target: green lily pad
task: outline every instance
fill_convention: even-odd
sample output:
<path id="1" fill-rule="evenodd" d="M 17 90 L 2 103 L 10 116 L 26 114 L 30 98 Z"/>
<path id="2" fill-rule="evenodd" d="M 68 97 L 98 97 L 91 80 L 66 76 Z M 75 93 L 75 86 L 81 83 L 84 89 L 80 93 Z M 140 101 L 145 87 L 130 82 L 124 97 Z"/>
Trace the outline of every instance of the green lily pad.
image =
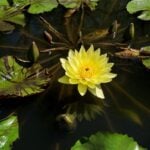
<path id="1" fill-rule="evenodd" d="M 146 46 L 141 48 L 141 53 L 145 53 L 143 54 L 150 56 L 150 46 Z M 143 65 L 147 68 L 150 69 L 150 57 L 148 58 L 143 58 L 142 61 Z"/>
<path id="2" fill-rule="evenodd" d="M 133 0 L 129 2 L 127 6 L 127 11 L 131 14 L 135 13 L 139 11 L 142 11 L 142 14 L 141 14 L 137 17 L 142 20 L 150 20 L 150 0 Z"/>
<path id="3" fill-rule="evenodd" d="M 142 51 L 149 53 L 150 53 L 150 46 L 144 46 L 146 47 L 142 47 L 141 50 Z"/>
<path id="4" fill-rule="evenodd" d="M 6 31 L 13 30 L 14 28 L 14 26 L 6 22 L 8 22 L 18 24 L 22 26 L 26 25 L 25 24 L 25 18 L 24 14 L 17 8 L 18 7 L 12 6 L 12 8 L 6 0 L 1 0 L 0 3 L 0 18 L 1 24 L 4 23 L 2 24 L 6 24 L 6 26 L 3 25 L 1 29 L 0 27 L 0 31 Z"/>
<path id="5" fill-rule="evenodd" d="M 105 133 L 97 132 L 97 133 L 92 135 L 88 138 L 84 138 L 80 140 L 79 139 L 71 149 L 72 150 L 121 150 L 147 150 L 139 146 L 137 142 L 132 138 L 127 136 L 128 135 L 124 135 L 116 133 Z"/>
<path id="6" fill-rule="evenodd" d="M 11 56 L 7 56 L 0 59 L 0 96 L 17 96 L 22 97 L 32 95 L 38 93 L 39 93 L 45 90 L 43 86 L 47 85 L 50 79 L 48 74 L 45 74 L 45 71 L 40 64 L 35 64 L 29 68 L 25 68 L 17 63 L 16 63 L 15 59 Z"/>
<path id="7" fill-rule="evenodd" d="M 0 122 L 0 150 L 11 150 L 11 146 L 14 141 L 19 137 L 18 130 L 18 124 L 17 117 L 15 116 L 11 116 L 6 119 Z"/>
<path id="8" fill-rule="evenodd" d="M 1 0 L 0 2 L 0 6 L 8 6 L 9 4 L 7 0 Z"/>
<path id="9" fill-rule="evenodd" d="M 24 7 L 29 6 L 28 10 L 27 11 L 32 14 L 37 14 L 51 11 L 58 6 L 58 4 L 57 0 L 15 0 L 13 1 L 15 5 Z"/>
<path id="10" fill-rule="evenodd" d="M 101 1 L 99 0 L 88 0 L 90 1 L 84 0 L 64 0 L 66 1 L 62 0 L 58 0 L 58 2 L 62 5 L 67 8 L 76 9 L 80 7 L 82 3 L 84 3 L 92 10 L 94 10 L 97 5 L 98 1 Z"/>
<path id="11" fill-rule="evenodd" d="M 33 0 L 35 1 L 31 2 L 31 4 L 28 10 L 29 13 L 33 14 L 37 14 L 45 12 L 48 12 L 52 10 L 58 6 L 57 0 L 39 0 L 37 1 Z"/>
<path id="12" fill-rule="evenodd" d="M 149 69 L 150 69 L 150 58 L 146 59 L 142 59 L 142 62 L 145 67 Z"/>

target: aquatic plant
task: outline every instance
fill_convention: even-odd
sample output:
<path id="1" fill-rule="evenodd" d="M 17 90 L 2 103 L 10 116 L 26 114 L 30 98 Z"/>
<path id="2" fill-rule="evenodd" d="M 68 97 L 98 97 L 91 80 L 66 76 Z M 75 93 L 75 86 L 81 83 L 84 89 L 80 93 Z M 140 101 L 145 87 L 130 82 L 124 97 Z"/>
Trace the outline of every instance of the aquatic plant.
<path id="1" fill-rule="evenodd" d="M 68 56 L 67 59 L 62 58 L 60 59 L 61 63 L 62 66 L 65 71 L 65 75 L 57 80 L 60 82 L 66 84 L 77 84 L 78 86 L 78 91 L 82 97 L 83 96 L 86 94 L 87 90 L 91 92 L 94 95 L 102 99 L 104 98 L 104 95 L 101 86 L 102 83 L 106 83 L 111 81 L 113 79 L 112 78 L 116 77 L 116 74 L 110 72 L 113 65 L 113 63 L 108 63 L 108 59 L 106 55 L 107 54 L 100 55 L 100 49 L 98 49 L 94 51 L 94 48 L 92 44 L 89 49 L 86 51 L 83 45 L 82 45 L 79 51 L 79 53 L 77 50 L 73 51 L 74 50 L 69 50 Z"/>
<path id="2" fill-rule="evenodd" d="M 138 16 L 139 19 L 147 21 L 150 20 L 150 0 L 132 0 L 128 3 L 127 7 L 127 11 L 131 14 L 133 14 L 137 12 L 141 11 L 143 12 L 139 15 Z"/>
<path id="3" fill-rule="evenodd" d="M 126 135 L 121 134 L 117 133 L 105 133 L 97 132 L 89 137 L 85 137 L 77 141 L 73 147 L 72 146 L 71 150 L 121 150 L 119 149 L 124 150 L 145 150 L 147 149 L 143 148 L 140 146 L 138 144 L 132 137 L 129 137 Z"/>
<path id="4" fill-rule="evenodd" d="M 11 24 L 9 23 L 13 23 L 18 24 L 22 26 L 26 25 L 25 24 L 25 17 L 23 13 L 22 14 L 22 9 L 20 12 L 20 9 L 13 6 L 10 6 L 7 0 L 1 0 L 0 3 L 0 27 L 1 25 L 0 31 L 6 31 L 13 30 L 15 27 Z"/>
<path id="5" fill-rule="evenodd" d="M 39 1 L 35 0 L 13 0 L 14 5 L 18 7 L 21 6 L 24 8 L 27 6 L 29 6 L 27 10 L 27 12 L 33 14 L 37 14 L 45 12 L 47 12 L 51 11 L 58 6 L 58 4 L 57 0 L 49 0 L 51 1 L 47 0 L 37 0 Z"/>
<path id="6" fill-rule="evenodd" d="M 18 125 L 18 121 L 16 116 L 14 115 L 10 115 L 9 117 L 5 119 L 0 121 L 0 149 L 3 150 L 8 150 L 12 149 L 11 147 L 13 142 L 19 137 L 18 128 L 19 128 Z"/>
<path id="7" fill-rule="evenodd" d="M 91 10 L 94 10 L 97 5 L 98 1 L 101 1 L 99 0 L 58 0 L 59 3 L 65 7 L 68 8 L 75 9 L 79 9 L 77 8 L 81 7 L 82 4 L 86 4 Z"/>
<path id="8" fill-rule="evenodd" d="M 43 69 L 41 65 L 37 63 L 38 64 L 33 64 L 32 66 L 27 68 L 22 66 L 17 63 L 14 57 L 10 56 L 5 56 L 0 59 L 0 96 L 13 97 L 21 97 L 28 96 L 30 95 L 39 93 L 45 90 L 44 87 L 49 83 L 51 75 L 47 72 L 47 74 L 46 75 L 45 69 Z"/>

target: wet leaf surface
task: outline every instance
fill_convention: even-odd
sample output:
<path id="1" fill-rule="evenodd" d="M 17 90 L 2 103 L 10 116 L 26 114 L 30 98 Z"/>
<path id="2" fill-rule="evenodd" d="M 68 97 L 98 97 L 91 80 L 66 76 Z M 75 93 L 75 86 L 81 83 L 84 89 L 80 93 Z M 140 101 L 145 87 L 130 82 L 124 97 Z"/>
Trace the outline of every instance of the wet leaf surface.
<path id="1" fill-rule="evenodd" d="M 3 96 L 18 96 L 22 97 L 27 96 L 45 91 L 44 90 L 43 86 L 47 85 L 50 79 L 48 75 L 46 75 L 44 69 L 39 64 L 35 64 L 32 66 L 28 68 L 25 68 L 16 63 L 15 59 L 11 56 L 5 56 L 7 57 L 2 57 L 0 60 L 0 95 Z"/>
<path id="2" fill-rule="evenodd" d="M 88 138 L 87 137 L 77 141 L 73 147 L 72 146 L 71 150 L 120 150 L 120 147 L 123 150 L 137 150 L 135 149 L 142 150 L 146 150 L 138 145 L 136 141 L 134 141 L 134 139 L 125 135 L 114 133 L 103 133 L 97 132 L 96 134 L 92 135 Z"/>
<path id="3" fill-rule="evenodd" d="M 138 16 L 139 19 L 144 20 L 150 20 L 150 0 L 132 0 L 132 1 L 128 3 L 127 8 L 128 12 L 132 14 L 138 12 L 138 11 L 142 11 L 141 15 Z"/>
<path id="4" fill-rule="evenodd" d="M 11 147 L 13 142 L 17 139 L 19 135 L 18 134 L 18 124 L 17 117 L 12 115 L 13 116 L 10 116 L 4 120 L 0 121 L 0 149 L 3 150 L 9 150 L 13 149 Z"/>

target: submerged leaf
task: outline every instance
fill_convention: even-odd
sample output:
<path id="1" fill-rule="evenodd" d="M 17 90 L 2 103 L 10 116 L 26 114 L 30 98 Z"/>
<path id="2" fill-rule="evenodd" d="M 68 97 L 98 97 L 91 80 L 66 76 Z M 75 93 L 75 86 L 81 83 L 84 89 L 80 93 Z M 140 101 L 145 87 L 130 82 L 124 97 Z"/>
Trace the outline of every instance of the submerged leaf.
<path id="1" fill-rule="evenodd" d="M 35 64 L 29 68 L 25 68 L 16 63 L 14 58 L 10 56 L 8 56 L 0 59 L 0 96 L 20 96 L 22 97 L 38 93 L 44 91 L 44 86 L 47 85 L 50 79 L 49 76 L 49 74 L 46 74 L 45 71 L 40 64 Z"/>
<path id="2" fill-rule="evenodd" d="M 11 22 L 17 24 L 22 25 L 20 26 L 25 26 L 25 18 L 24 14 L 19 14 L 14 16 L 13 16 L 5 19 L 5 21 Z"/>
<path id="3" fill-rule="evenodd" d="M 5 31 L 11 31 L 15 29 L 14 25 L 12 25 L 9 23 L 2 21 L 0 21 L 0 31 L 4 32 Z"/>
<path id="4" fill-rule="evenodd" d="M 18 126 L 17 117 L 15 116 L 11 116 L 6 119 L 0 122 L 0 150 L 11 150 L 11 146 L 13 142 L 17 139 L 19 135 L 18 134 Z"/>
<path id="5" fill-rule="evenodd" d="M 8 2 L 5 0 L 1 0 L 0 3 L 0 21 L 5 23 L 6 24 L 6 28 L 5 26 L 2 26 L 2 30 L 0 27 L 0 31 L 7 31 L 12 30 L 14 29 L 14 25 L 13 27 L 12 25 L 7 23 L 8 22 L 18 24 L 22 26 L 26 25 L 25 24 L 25 17 L 21 10 L 15 6 L 10 6 Z"/>
<path id="6" fill-rule="evenodd" d="M 143 124 L 140 116 L 139 115 L 139 114 L 132 110 L 128 109 L 122 109 L 121 107 L 120 111 L 121 113 L 132 121 L 136 123 L 137 124 L 142 126 Z"/>
<path id="7" fill-rule="evenodd" d="M 129 137 L 126 135 L 124 135 L 116 133 L 103 133 L 97 132 L 96 134 L 92 135 L 88 138 L 84 138 L 82 141 L 82 139 L 77 141 L 75 144 L 71 149 L 72 150 L 120 150 L 121 147 L 121 150 L 147 150 L 139 146 L 137 142 L 132 139 L 134 138 Z"/>

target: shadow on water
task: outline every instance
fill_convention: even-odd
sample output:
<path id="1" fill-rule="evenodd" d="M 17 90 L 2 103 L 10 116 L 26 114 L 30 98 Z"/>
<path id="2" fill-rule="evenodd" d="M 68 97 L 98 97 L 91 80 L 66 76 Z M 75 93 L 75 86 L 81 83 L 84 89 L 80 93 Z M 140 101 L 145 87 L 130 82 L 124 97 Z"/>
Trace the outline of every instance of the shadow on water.
<path id="1" fill-rule="evenodd" d="M 83 136 L 88 136 L 98 131 L 109 131 L 123 133 L 127 134 L 132 137 L 145 147 L 150 148 L 149 142 L 150 136 L 150 103 L 149 101 L 150 97 L 148 92 L 147 92 L 150 86 L 150 72 L 145 69 L 141 64 L 139 60 L 122 60 L 111 58 L 115 63 L 114 71 L 118 74 L 117 78 L 111 83 L 103 87 L 106 98 L 107 105 L 104 111 L 101 115 L 97 116 L 95 120 L 78 122 L 77 127 L 73 133 L 67 133 L 60 131 L 56 128 L 55 119 L 56 116 L 61 110 L 57 103 L 59 89 L 58 89 L 57 85 L 53 85 L 53 89 L 39 95 L 17 100 L 11 99 L 0 103 L 1 114 L 1 118 L 13 111 L 17 112 L 19 123 L 19 134 L 20 138 L 14 143 L 13 150 L 68 150 L 73 145 L 75 141 Z M 126 28 L 131 22 L 134 22 L 137 31 L 136 36 L 141 36 L 145 37 L 146 33 L 150 35 L 150 30 L 149 30 L 150 23 L 145 23 L 136 19 L 128 14 L 125 9 L 128 0 L 103 0 L 99 5 L 97 9 L 92 13 L 88 11 L 85 13 L 85 17 L 83 23 L 83 33 L 90 32 L 100 28 L 108 28 L 116 19 L 120 23 L 122 28 Z M 12 34 L 0 33 L 0 56 L 7 55 L 16 55 L 24 58 L 32 40 L 36 41 L 41 49 L 49 48 L 49 44 L 44 40 L 43 33 L 44 29 L 43 26 L 39 20 L 39 16 L 28 16 L 28 22 L 26 28 L 17 28 Z M 51 22 L 59 31 L 65 33 L 65 32 L 62 20 L 64 20 L 63 16 L 65 11 L 64 8 L 59 7 L 59 8 L 50 13 L 47 13 L 42 16 L 47 20 Z M 122 108 L 133 110 L 140 116 L 140 121 L 134 122 L 126 116 L 121 114 Z M 150 42 L 150 39 L 145 42 L 138 38 L 138 43 L 134 43 L 134 47 L 138 48 Z M 111 50 L 115 50 L 115 47 L 101 45 L 100 43 L 96 44 L 101 46 L 104 51 L 111 52 Z M 124 39 L 122 33 L 116 41 L 130 43 Z M 100 42 L 106 42 L 113 43 L 114 41 L 105 39 Z M 44 54 L 42 58 L 46 57 Z"/>

